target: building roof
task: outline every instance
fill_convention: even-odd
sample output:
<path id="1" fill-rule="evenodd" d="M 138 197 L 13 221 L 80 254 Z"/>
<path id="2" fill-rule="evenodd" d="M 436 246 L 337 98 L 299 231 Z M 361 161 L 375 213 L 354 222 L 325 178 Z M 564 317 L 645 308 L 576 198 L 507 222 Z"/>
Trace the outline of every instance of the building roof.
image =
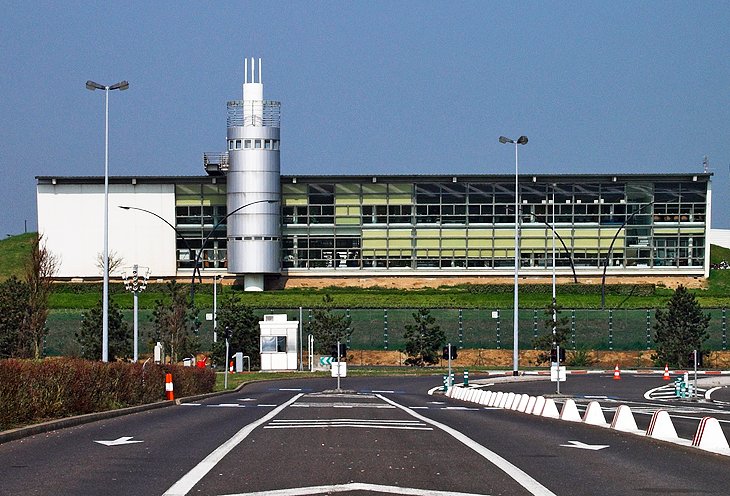
<path id="1" fill-rule="evenodd" d="M 411 182 L 415 181 L 444 182 L 505 181 L 514 181 L 514 174 L 371 174 L 349 175 L 316 175 L 308 174 L 296 175 L 281 174 L 282 180 L 289 183 L 300 181 L 306 182 L 319 181 L 364 182 Z M 588 182 L 592 181 L 605 182 L 618 182 L 642 180 L 667 181 L 708 181 L 713 174 L 707 172 L 689 173 L 661 173 L 581 174 L 540 174 L 528 173 L 520 174 L 521 180 L 548 182 Z M 135 176 L 109 176 L 109 184 L 202 183 L 216 184 L 226 182 L 226 176 L 150 176 L 139 175 Z M 37 184 L 99 184 L 104 182 L 104 176 L 36 176 Z"/>

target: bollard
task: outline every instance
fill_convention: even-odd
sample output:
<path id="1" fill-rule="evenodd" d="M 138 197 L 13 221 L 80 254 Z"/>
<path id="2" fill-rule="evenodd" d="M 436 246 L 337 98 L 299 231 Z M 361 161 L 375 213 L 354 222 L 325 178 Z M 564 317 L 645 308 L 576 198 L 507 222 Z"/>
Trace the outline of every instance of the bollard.
<path id="1" fill-rule="evenodd" d="M 446 392 L 448 391 L 448 377 L 449 376 L 445 375 L 443 377 L 443 391 Z"/>
<path id="2" fill-rule="evenodd" d="M 171 373 L 167 373 L 165 377 L 166 379 L 165 387 L 166 395 L 166 399 L 169 400 L 174 400 L 174 392 L 173 388 L 172 375 Z"/>
<path id="3" fill-rule="evenodd" d="M 469 373 L 467 369 L 465 369 L 463 375 L 463 383 L 464 387 L 468 387 L 469 385 Z"/>

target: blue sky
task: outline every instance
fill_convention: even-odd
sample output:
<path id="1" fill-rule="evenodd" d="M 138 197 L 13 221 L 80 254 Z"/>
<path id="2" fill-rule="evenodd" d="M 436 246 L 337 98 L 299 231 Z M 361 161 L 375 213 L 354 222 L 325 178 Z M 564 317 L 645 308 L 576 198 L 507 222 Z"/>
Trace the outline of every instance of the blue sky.
<path id="1" fill-rule="evenodd" d="M 225 150 L 226 100 L 241 98 L 244 57 L 262 57 L 266 98 L 282 101 L 282 174 L 513 173 L 513 148 L 498 144 L 498 135 L 528 135 L 531 142 L 520 150 L 520 171 L 526 173 L 701 172 L 704 155 L 709 157 L 715 204 L 713 227 L 730 227 L 730 50 L 730 2 L 631 1 L 527 2 L 493 1 L 249 2 L 0 2 L 3 16 L 0 32 L 0 162 L 5 180 L 0 183 L 0 236 L 36 229 L 35 175 L 103 175 L 104 141 L 104 96 L 84 89 L 86 79 L 108 84 L 127 79 L 131 89 L 110 94 L 110 175 L 202 175 L 202 153 Z"/>

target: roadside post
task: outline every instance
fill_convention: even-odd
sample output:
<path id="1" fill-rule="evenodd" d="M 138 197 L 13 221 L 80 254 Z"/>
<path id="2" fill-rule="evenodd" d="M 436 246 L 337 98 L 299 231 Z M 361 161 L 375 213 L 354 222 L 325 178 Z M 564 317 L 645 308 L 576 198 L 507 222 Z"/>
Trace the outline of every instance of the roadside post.
<path id="1" fill-rule="evenodd" d="M 551 351 L 551 382 L 556 382 L 556 394 L 560 394 L 560 382 L 566 381 L 567 374 L 566 371 L 566 367 L 560 365 L 561 361 L 564 361 L 566 352 L 557 345 Z"/>

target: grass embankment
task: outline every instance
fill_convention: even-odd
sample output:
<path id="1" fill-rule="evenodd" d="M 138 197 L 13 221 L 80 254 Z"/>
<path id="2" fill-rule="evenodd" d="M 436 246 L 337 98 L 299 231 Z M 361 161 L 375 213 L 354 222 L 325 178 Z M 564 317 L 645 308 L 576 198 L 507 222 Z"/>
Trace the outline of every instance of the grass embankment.
<path id="1" fill-rule="evenodd" d="M 11 236 L 4 239 L 0 240 L 0 282 L 4 281 L 13 276 L 23 278 L 24 267 L 29 255 L 33 241 L 37 235 L 36 233 L 27 233 L 21 235 Z"/>

